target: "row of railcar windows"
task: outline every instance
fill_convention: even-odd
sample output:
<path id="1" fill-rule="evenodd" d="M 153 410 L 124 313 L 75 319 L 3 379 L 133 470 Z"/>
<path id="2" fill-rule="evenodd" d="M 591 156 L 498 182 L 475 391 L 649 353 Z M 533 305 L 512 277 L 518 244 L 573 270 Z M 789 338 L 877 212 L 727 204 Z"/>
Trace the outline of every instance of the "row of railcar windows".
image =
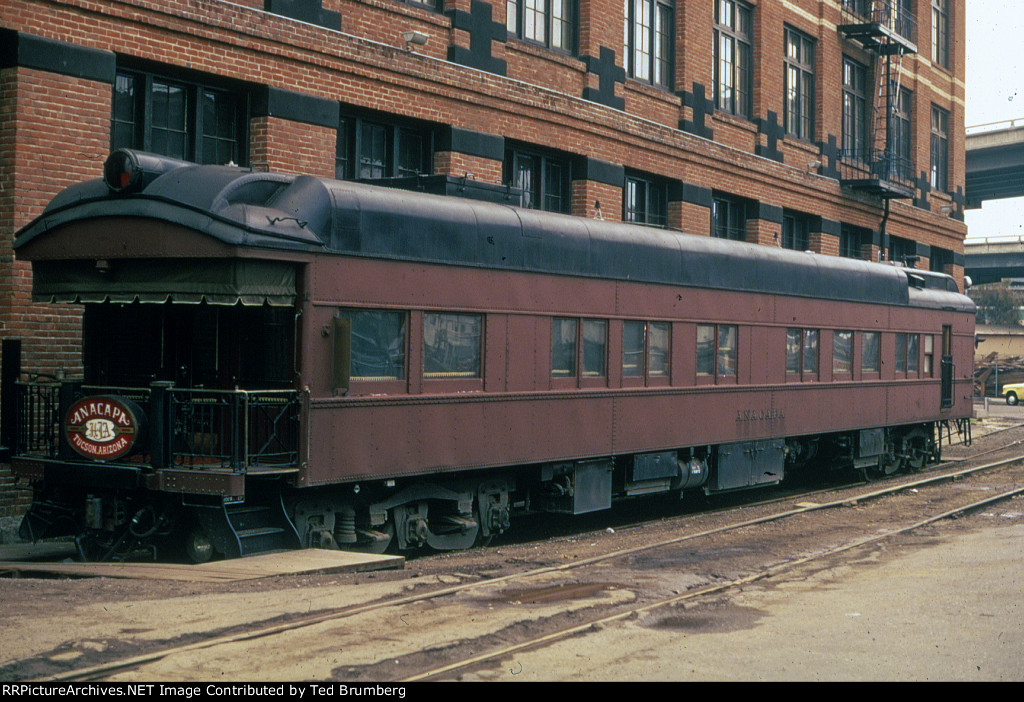
<path id="1" fill-rule="evenodd" d="M 339 315 L 351 321 L 350 358 L 350 378 L 354 381 L 404 380 L 407 373 L 407 313 L 402 311 L 342 308 Z M 426 312 L 423 316 L 423 378 L 428 379 L 481 378 L 483 369 L 484 316 L 480 314 Z M 608 319 L 552 318 L 551 327 L 551 378 L 602 378 L 608 375 Z M 622 322 L 622 378 L 668 378 L 671 370 L 671 322 L 627 320 Z M 696 329 L 696 371 L 698 378 L 730 380 L 737 377 L 739 328 L 732 324 L 697 324 Z M 881 371 L 881 332 L 838 330 L 831 332 L 833 377 L 853 377 L 855 333 L 860 339 L 860 369 L 865 375 Z M 786 334 L 785 362 L 787 379 L 819 380 L 821 331 L 817 329 L 790 328 Z M 933 372 L 934 336 L 914 333 L 895 333 L 894 369 L 897 374 L 932 376 Z"/>

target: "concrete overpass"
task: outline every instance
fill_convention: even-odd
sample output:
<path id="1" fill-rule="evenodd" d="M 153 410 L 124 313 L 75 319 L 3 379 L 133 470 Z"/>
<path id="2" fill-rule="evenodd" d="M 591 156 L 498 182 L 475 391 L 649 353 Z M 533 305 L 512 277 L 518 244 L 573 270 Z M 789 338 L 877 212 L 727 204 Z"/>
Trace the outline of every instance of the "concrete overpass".
<path id="1" fill-rule="evenodd" d="M 975 285 L 996 282 L 1006 278 L 1024 279 L 1024 237 L 991 237 L 993 238 L 967 239 L 964 244 L 965 262 L 965 273 Z"/>
<path id="2" fill-rule="evenodd" d="M 971 208 L 980 207 L 983 201 L 997 199 L 1024 196 L 1024 118 L 1014 120 L 970 127 L 966 137 L 966 207 Z"/>

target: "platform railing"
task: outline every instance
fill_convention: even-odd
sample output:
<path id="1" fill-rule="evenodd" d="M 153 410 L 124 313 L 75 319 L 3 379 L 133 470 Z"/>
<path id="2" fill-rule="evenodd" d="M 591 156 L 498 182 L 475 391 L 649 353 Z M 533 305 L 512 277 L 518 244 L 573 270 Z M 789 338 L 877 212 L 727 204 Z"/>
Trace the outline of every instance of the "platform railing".
<path id="1" fill-rule="evenodd" d="M 149 388 L 85 386 L 80 383 L 35 380 L 16 383 L 17 417 L 13 455 L 34 458 L 77 460 L 62 437 L 63 415 L 74 400 L 87 395 L 116 395 L 130 399 L 144 409 L 146 416 L 146 439 L 143 447 L 125 460 L 157 467 L 227 468 L 240 472 L 272 470 L 298 466 L 301 405 L 300 394 L 293 390 L 218 390 L 178 388 L 169 383 L 155 383 Z"/>

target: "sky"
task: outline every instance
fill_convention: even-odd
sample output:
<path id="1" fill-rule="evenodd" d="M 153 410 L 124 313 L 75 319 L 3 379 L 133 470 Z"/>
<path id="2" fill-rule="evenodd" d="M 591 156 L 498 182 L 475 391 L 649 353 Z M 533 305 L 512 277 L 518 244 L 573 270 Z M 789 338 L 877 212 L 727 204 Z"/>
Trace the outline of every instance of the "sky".
<path id="1" fill-rule="evenodd" d="M 966 95 L 965 118 L 967 127 L 1016 119 L 1018 124 L 1024 124 L 1024 0 L 966 0 Z M 969 239 L 989 237 L 1024 236 L 1024 197 L 988 201 L 979 209 L 965 211 Z"/>

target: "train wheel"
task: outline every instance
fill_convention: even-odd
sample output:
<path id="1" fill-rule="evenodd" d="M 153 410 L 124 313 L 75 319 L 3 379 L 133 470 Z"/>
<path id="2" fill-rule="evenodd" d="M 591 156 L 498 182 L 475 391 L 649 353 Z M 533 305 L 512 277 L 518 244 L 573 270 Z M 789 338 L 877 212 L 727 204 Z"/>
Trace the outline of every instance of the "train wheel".
<path id="1" fill-rule="evenodd" d="M 208 562 L 212 558 L 214 550 L 212 543 L 205 533 L 200 527 L 196 527 L 186 536 L 185 547 L 186 553 L 190 561 L 197 564 Z"/>
<path id="2" fill-rule="evenodd" d="M 866 481 L 872 481 L 892 475 L 898 472 L 903 466 L 903 462 L 902 458 L 889 454 L 883 454 L 879 459 L 878 463 L 861 469 L 861 472 Z"/>
<path id="3" fill-rule="evenodd" d="M 906 449 L 907 457 L 906 462 L 907 468 L 915 473 L 923 469 L 928 462 L 928 457 L 931 453 L 928 449 L 928 439 L 923 435 L 914 435 L 908 438 Z"/>

